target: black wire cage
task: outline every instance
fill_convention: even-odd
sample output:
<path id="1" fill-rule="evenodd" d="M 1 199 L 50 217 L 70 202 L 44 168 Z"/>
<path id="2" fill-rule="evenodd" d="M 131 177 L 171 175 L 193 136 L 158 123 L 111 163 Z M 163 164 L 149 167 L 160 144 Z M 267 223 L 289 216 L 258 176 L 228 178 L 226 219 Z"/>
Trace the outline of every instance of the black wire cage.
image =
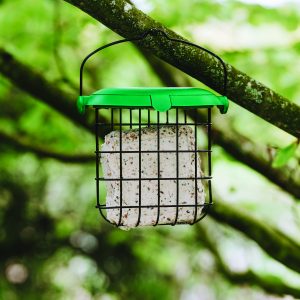
<path id="1" fill-rule="evenodd" d="M 80 71 L 80 95 L 78 101 L 79 112 L 84 112 L 86 106 L 92 106 L 95 111 L 96 171 L 96 189 L 97 207 L 104 219 L 110 223 L 123 229 L 149 225 L 163 225 L 194 224 L 204 218 L 213 202 L 212 193 L 212 162 L 211 111 L 213 106 L 217 106 L 221 113 L 226 113 L 228 106 L 226 95 L 227 74 L 225 65 L 221 58 L 208 50 L 199 46 L 183 40 L 171 38 L 161 30 L 151 29 L 139 37 L 130 39 L 124 39 L 102 46 L 91 53 L 83 60 Z M 98 91 L 89 96 L 82 95 L 84 65 L 89 58 L 96 53 L 108 47 L 125 42 L 145 39 L 149 35 L 160 36 L 170 41 L 182 43 L 199 48 L 209 53 L 218 59 L 224 68 L 224 96 L 217 96 L 207 90 L 196 88 L 109 88 Z"/>

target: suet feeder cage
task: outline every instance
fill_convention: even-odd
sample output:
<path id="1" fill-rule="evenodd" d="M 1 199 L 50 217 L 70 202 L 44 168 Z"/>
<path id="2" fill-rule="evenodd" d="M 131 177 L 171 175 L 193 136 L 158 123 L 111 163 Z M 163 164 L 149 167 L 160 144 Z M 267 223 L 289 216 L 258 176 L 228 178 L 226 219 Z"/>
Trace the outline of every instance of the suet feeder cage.
<path id="1" fill-rule="evenodd" d="M 227 74 L 225 65 L 221 58 L 204 48 L 184 40 L 171 38 L 163 31 L 156 29 L 151 29 L 142 35 L 135 38 L 119 40 L 103 46 L 93 51 L 83 60 L 80 71 L 80 95 L 78 99 L 78 109 L 82 114 L 87 106 L 91 106 L 95 112 L 96 164 L 96 188 L 97 208 L 104 219 L 110 223 L 123 229 L 149 225 L 161 225 L 194 224 L 204 218 L 213 202 L 212 196 L 211 129 L 211 110 L 215 105 L 223 115 L 228 110 L 228 101 L 226 95 Z M 172 42 L 185 44 L 204 50 L 218 59 L 224 69 L 224 87 L 223 96 L 218 96 L 205 89 L 195 88 L 160 87 L 152 88 L 108 88 L 102 89 L 88 96 L 83 96 L 83 73 L 84 65 L 91 56 L 104 49 L 120 43 L 144 40 L 148 35 L 158 38 L 164 38 Z M 206 140 L 205 147 L 199 147 L 200 130 L 205 132 Z M 206 112 L 205 120 L 202 112 Z"/>

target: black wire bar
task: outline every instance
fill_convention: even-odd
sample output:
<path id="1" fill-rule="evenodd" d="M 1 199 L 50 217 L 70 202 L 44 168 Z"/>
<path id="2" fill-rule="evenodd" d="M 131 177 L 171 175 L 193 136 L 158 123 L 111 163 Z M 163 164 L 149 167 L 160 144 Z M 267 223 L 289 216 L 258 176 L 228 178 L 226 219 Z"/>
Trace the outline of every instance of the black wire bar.
<path id="1" fill-rule="evenodd" d="M 210 176 L 203 176 L 199 177 L 181 177 L 183 178 L 177 177 L 148 177 L 144 178 L 140 177 L 136 178 L 126 178 L 122 177 L 122 181 L 143 181 L 162 180 L 177 181 L 182 180 L 190 180 L 194 181 L 195 179 L 200 180 L 210 180 L 213 178 Z M 120 181 L 120 178 L 111 178 L 99 177 L 94 179 L 101 181 Z"/>
<path id="2" fill-rule="evenodd" d="M 169 123 L 168 118 L 169 118 L 167 115 L 167 122 L 162 125 L 166 126 L 183 125 L 188 125 L 192 126 L 197 125 L 197 126 L 204 125 L 202 126 L 207 125 L 205 126 L 211 125 L 210 123 L 206 122 L 185 122 L 173 123 Z M 148 126 L 151 124 L 147 122 L 146 124 L 145 122 L 139 123 L 135 123 L 131 122 L 129 123 L 114 123 L 114 126 L 139 126 L 139 125 L 144 126 Z M 103 123 L 104 122 L 96 124 L 102 126 L 107 126 L 107 127 L 111 126 L 111 124 Z M 151 123 L 152 126 L 161 126 L 162 124 L 153 122 L 155 123 Z M 150 109 L 147 111 L 150 112 Z M 132 111 L 132 109 L 129 110 Z"/>
<path id="3" fill-rule="evenodd" d="M 133 151 L 127 150 L 123 150 L 122 153 L 178 153 L 198 153 L 205 152 L 203 153 L 212 152 L 211 150 L 203 149 L 198 149 L 196 150 L 143 150 L 139 151 L 131 150 Z M 120 153 L 120 150 L 113 150 L 111 151 L 95 151 L 95 153 L 102 154 L 116 154 Z"/>

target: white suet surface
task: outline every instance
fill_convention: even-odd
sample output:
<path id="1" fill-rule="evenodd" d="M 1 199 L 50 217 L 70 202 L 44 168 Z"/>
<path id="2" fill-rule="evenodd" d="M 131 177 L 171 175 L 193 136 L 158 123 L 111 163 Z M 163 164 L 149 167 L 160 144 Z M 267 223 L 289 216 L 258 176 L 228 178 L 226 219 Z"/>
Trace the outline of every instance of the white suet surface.
<path id="1" fill-rule="evenodd" d="M 151 179 L 141 181 L 141 201 L 143 206 L 158 204 L 158 181 L 150 178 L 158 178 L 158 153 L 141 153 L 141 178 L 149 178 Z M 166 180 L 160 180 L 160 205 L 176 205 L 177 183 L 179 190 L 179 205 L 195 205 L 195 179 L 188 179 L 185 180 Z M 101 161 L 105 179 L 120 178 L 120 153 L 101 153 Z M 139 178 L 139 153 L 122 153 L 122 178 Z M 128 181 L 124 180 L 122 183 L 122 206 L 135 206 L 139 205 L 139 181 Z M 179 178 L 195 178 L 195 153 L 178 153 L 178 172 Z M 176 152 L 169 153 L 160 153 L 160 178 L 177 178 L 177 173 Z M 159 145 L 160 150 L 167 151 L 176 151 L 176 126 L 162 126 L 159 130 L 160 134 Z M 158 151 L 157 133 L 157 127 L 141 128 L 141 151 Z M 187 126 L 178 126 L 178 150 L 194 150 L 195 144 L 194 133 L 191 127 Z M 127 130 L 122 132 L 122 151 L 139 151 L 139 129 Z M 107 194 L 106 195 L 106 207 L 120 206 L 120 181 L 106 181 Z M 138 220 L 139 208 L 126 208 L 122 207 L 121 229 L 129 229 L 135 227 Z M 105 141 L 102 147 L 101 151 L 120 151 L 120 131 L 113 131 L 105 136 Z M 158 209 L 153 207 L 149 208 L 142 208 L 139 226 L 154 225 L 157 219 Z M 174 223 L 176 215 L 176 207 L 160 207 L 159 220 L 158 224 L 170 224 Z M 195 207 L 179 207 L 177 223 L 192 223 L 194 219 Z M 118 224 L 120 213 L 119 207 L 114 209 L 107 209 L 107 219 L 114 224 Z M 205 201 L 205 194 L 203 185 L 201 180 L 197 180 L 197 204 L 203 204 Z M 200 156 L 197 154 L 197 177 L 201 177 L 202 173 L 200 166 Z M 201 215 L 202 207 L 197 207 L 197 217 Z"/>

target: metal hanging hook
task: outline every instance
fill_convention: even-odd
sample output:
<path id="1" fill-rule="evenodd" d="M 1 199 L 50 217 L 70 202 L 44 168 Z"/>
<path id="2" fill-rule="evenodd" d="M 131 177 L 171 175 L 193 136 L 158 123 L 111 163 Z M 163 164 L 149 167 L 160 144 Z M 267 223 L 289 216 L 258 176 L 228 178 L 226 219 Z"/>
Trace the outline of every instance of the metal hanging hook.
<path id="1" fill-rule="evenodd" d="M 121 43 L 139 41 L 145 39 L 150 35 L 156 37 L 161 34 L 168 40 L 175 42 L 184 44 L 195 47 L 201 50 L 206 52 L 219 60 L 223 68 L 223 72 L 224 76 L 223 81 L 224 82 L 223 87 L 223 95 L 226 96 L 227 94 L 227 70 L 225 62 L 217 55 L 213 52 L 203 47 L 191 42 L 181 39 L 173 38 L 169 36 L 166 32 L 160 29 L 156 28 L 152 28 L 147 30 L 141 35 L 136 37 L 123 39 L 112 42 L 98 48 L 93 51 L 85 57 L 81 64 L 80 71 L 80 80 L 79 95 L 82 96 L 83 94 L 83 72 L 85 64 L 90 57 L 104 49 Z"/>

